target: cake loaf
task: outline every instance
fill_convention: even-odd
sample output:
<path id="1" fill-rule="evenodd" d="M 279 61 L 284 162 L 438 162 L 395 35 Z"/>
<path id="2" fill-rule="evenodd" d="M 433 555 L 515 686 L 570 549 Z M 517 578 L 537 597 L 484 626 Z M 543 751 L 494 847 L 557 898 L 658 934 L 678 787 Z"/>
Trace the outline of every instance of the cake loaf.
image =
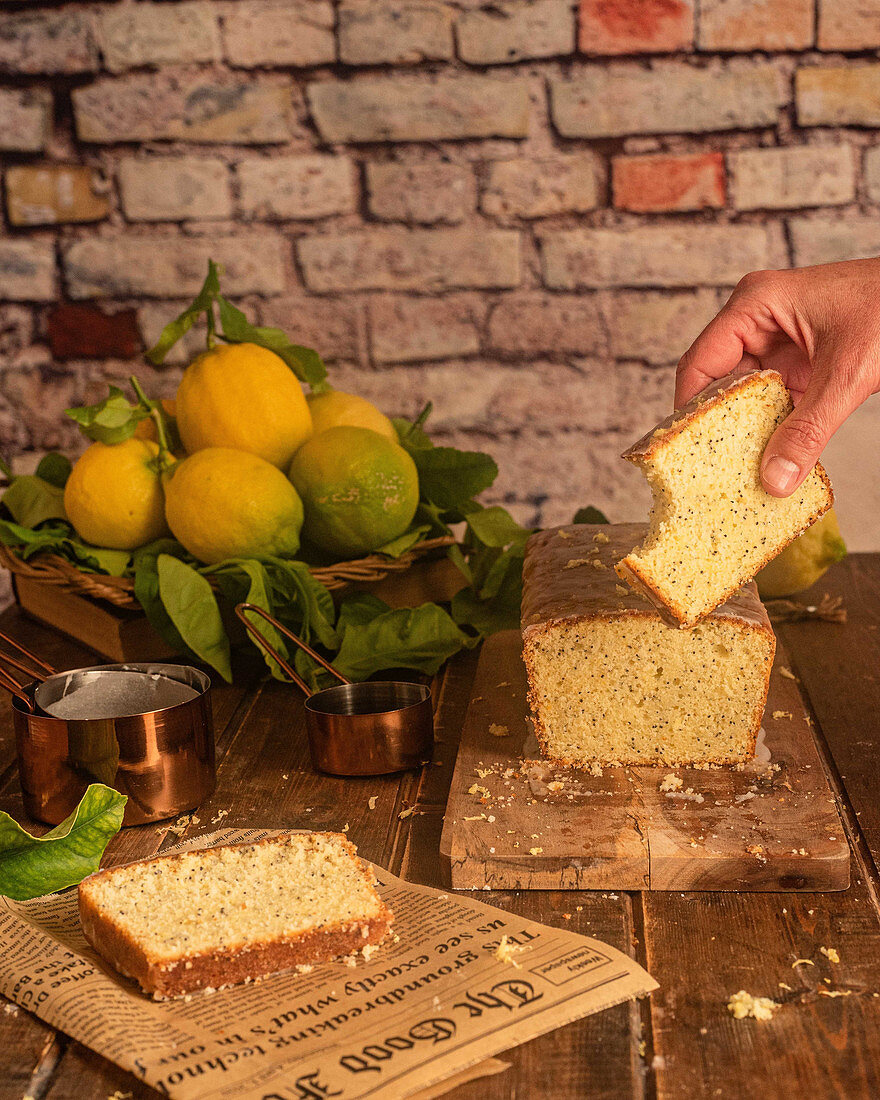
<path id="1" fill-rule="evenodd" d="M 648 596 L 684 627 L 690 627 L 739 589 L 788 544 L 833 505 L 830 481 L 819 463 L 790 497 L 778 498 L 765 492 L 759 473 L 764 449 L 774 431 L 793 409 L 790 396 L 777 371 L 765 370 L 719 380 L 629 448 L 622 456 L 638 465 L 648 479 L 653 498 L 649 529 L 642 545 L 628 553 L 618 565 L 618 575 Z"/>
<path id="2" fill-rule="evenodd" d="M 645 524 L 613 525 L 576 525 L 542 531 L 529 538 L 524 566 L 522 613 L 523 653 L 529 679 L 529 699 L 542 755 L 559 763 L 592 769 L 604 765 L 642 765 L 731 764 L 752 758 L 763 713 L 775 649 L 775 636 L 754 584 L 747 585 L 688 632 L 669 625 L 645 597 L 619 583 L 613 567 L 645 534 Z"/>
<path id="3" fill-rule="evenodd" d="M 116 970 L 138 982 L 144 991 L 159 999 L 259 978 L 293 966 L 319 963 L 381 943 L 393 918 L 375 889 L 372 869 L 357 857 L 355 846 L 339 833 L 291 833 L 248 844 L 220 846 L 150 859 L 96 873 L 80 883 L 78 896 L 81 925 L 88 941 Z"/>

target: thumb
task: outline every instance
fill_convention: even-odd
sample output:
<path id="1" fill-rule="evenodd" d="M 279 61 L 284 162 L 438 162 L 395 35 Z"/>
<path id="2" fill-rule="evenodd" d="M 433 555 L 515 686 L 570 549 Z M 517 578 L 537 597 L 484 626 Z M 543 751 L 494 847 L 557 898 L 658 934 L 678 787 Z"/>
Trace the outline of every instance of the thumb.
<path id="1" fill-rule="evenodd" d="M 775 497 L 788 497 L 798 488 L 814 467 L 830 438 L 860 402 L 854 390 L 842 385 L 840 378 L 822 379 L 817 370 L 797 406 L 778 427 L 767 444 L 762 458 L 761 479 L 766 491 Z"/>

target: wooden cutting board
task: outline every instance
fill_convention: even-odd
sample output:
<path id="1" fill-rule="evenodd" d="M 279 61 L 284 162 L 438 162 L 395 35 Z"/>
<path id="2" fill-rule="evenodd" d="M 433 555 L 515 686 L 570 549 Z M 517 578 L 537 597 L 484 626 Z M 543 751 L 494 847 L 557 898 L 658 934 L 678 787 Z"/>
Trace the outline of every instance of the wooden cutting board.
<path id="1" fill-rule="evenodd" d="M 779 646 L 764 721 L 763 750 L 742 770 L 655 767 L 606 768 L 601 776 L 540 762 L 526 703 L 526 678 L 519 631 L 496 634 L 484 643 L 452 780 L 441 843 L 452 887 L 462 889 L 542 889 L 799 891 L 842 890 L 849 885 L 849 847 L 836 804 L 796 682 L 780 673 L 788 661 Z M 684 781 L 679 792 L 661 792 L 660 783 L 672 772 Z"/>

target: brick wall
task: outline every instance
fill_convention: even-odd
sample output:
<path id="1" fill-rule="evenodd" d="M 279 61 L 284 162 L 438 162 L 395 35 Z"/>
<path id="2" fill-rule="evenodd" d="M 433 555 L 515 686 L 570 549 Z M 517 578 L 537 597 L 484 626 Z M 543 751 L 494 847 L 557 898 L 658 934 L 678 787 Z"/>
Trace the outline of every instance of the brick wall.
<path id="1" fill-rule="evenodd" d="M 447 440 L 492 451 L 502 466 L 496 494 L 528 522 L 554 522 L 593 502 L 620 519 L 636 517 L 647 502 L 643 484 L 617 457 L 623 446 L 669 408 L 674 362 L 746 270 L 880 253 L 880 0 L 449 0 L 140 0 L 64 4 L 0 0 L 0 133 L 4 194 L 0 265 L 0 439 L 24 463 L 41 448 L 78 445 L 62 408 L 96 398 L 136 367 L 153 392 L 172 392 L 182 368 L 181 356 L 159 371 L 137 365 L 141 349 L 200 283 L 208 255 L 226 264 L 225 286 L 255 318 L 282 326 L 330 360 L 336 385 L 360 391 L 391 412 L 414 413 L 428 397 L 435 401 L 434 429 Z M 864 464 L 875 463 L 878 416 L 870 405 L 833 446 L 830 466 L 846 489 L 841 506 L 853 543 L 880 549 L 880 508 L 865 508 Z"/>

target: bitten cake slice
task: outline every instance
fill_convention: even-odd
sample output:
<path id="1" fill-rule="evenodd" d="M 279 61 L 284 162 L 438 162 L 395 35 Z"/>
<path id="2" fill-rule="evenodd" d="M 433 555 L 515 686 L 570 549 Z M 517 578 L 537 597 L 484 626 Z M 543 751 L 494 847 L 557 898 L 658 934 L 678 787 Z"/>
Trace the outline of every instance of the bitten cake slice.
<path id="1" fill-rule="evenodd" d="M 777 371 L 767 370 L 718 381 L 628 449 L 623 456 L 642 468 L 652 490 L 653 501 L 647 538 L 618 564 L 617 573 L 663 608 L 682 626 L 690 627 L 730 596 L 833 505 L 830 481 L 819 463 L 796 492 L 787 498 L 775 498 L 765 491 L 760 480 L 761 458 L 771 435 L 792 409 L 791 399 Z"/>
<path id="2" fill-rule="evenodd" d="M 79 913 L 85 937 L 112 966 L 158 999 L 258 978 L 294 966 L 323 962 L 382 942 L 393 918 L 377 893 L 371 868 L 357 857 L 355 846 L 339 833 L 293 833 L 248 844 L 222 846 L 155 858 L 96 873 L 79 885 Z"/>
<path id="3" fill-rule="evenodd" d="M 613 568 L 623 553 L 645 534 L 645 524 L 607 525 L 580 525 L 546 530 L 529 538 L 523 577 L 522 627 L 531 706 L 542 755 L 557 762 L 589 769 L 599 766 L 661 764 L 666 766 L 735 763 L 752 758 L 764 709 L 776 639 L 754 585 L 750 584 L 688 632 L 670 626 L 644 597 L 618 583 Z"/>

